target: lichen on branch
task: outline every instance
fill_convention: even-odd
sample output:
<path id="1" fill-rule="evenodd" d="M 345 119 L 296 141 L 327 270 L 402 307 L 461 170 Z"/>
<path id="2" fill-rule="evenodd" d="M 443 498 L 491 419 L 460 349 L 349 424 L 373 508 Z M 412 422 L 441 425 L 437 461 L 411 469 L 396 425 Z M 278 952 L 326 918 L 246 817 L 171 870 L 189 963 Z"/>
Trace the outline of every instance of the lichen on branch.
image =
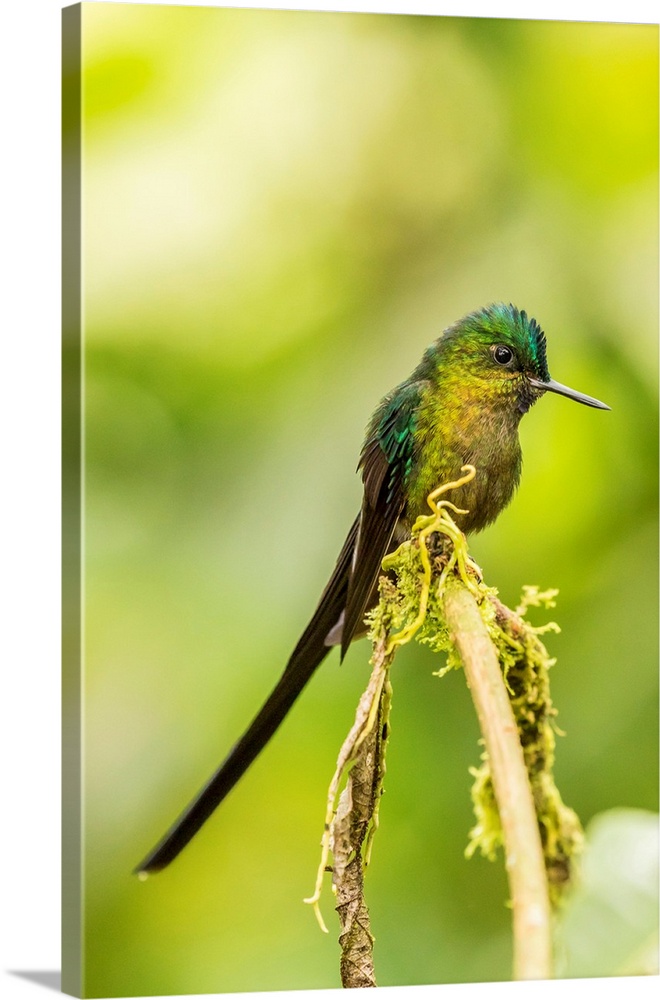
<path id="1" fill-rule="evenodd" d="M 535 587 L 525 587 L 520 604 L 514 613 L 502 603 L 493 592 L 487 599 L 483 617 L 488 620 L 489 633 L 498 653 L 524 755 L 540 831 L 551 902 L 557 905 L 571 881 L 575 858 L 582 850 L 583 836 L 581 825 L 575 812 L 565 805 L 555 783 L 553 771 L 557 728 L 555 720 L 557 714 L 550 695 L 549 672 L 554 662 L 539 636 L 549 631 L 560 631 L 554 621 L 535 628 L 525 617 L 529 607 L 554 607 L 555 590 L 541 592 Z M 472 796 L 477 823 L 470 832 L 470 841 L 466 853 L 470 856 L 477 850 L 491 859 L 502 842 L 501 827 L 493 794 L 491 774 L 487 755 L 482 755 L 481 766 L 472 770 L 474 780 Z"/>
<path id="2" fill-rule="evenodd" d="M 385 746 L 389 732 L 390 667 L 398 646 L 415 639 L 447 657 L 437 676 L 457 668 L 464 668 L 478 713 L 485 744 L 480 766 L 473 769 L 472 797 L 476 821 L 469 834 L 468 857 L 478 851 L 492 860 L 500 846 L 504 848 L 514 914 L 514 977 L 527 979 L 546 978 L 552 974 L 549 902 L 556 904 L 572 875 L 573 861 L 583 842 L 578 816 L 562 802 L 553 777 L 556 724 L 549 686 L 549 670 L 553 663 L 540 636 L 559 627 L 554 623 L 534 627 L 526 618 L 530 607 L 553 607 L 556 592 L 526 586 L 519 606 L 513 612 L 499 600 L 496 589 L 485 585 L 481 571 L 468 554 L 466 539 L 449 513 L 462 513 L 444 495 L 474 477 L 475 467 L 465 466 L 462 479 L 441 486 L 427 497 L 432 514 L 417 519 L 408 540 L 384 560 L 379 603 L 369 616 L 373 672 L 358 706 L 355 722 L 342 747 L 328 794 L 321 857 L 314 894 L 306 902 L 313 904 L 321 927 L 326 930 L 318 905 L 325 871 L 332 870 L 341 930 L 343 986 L 375 986 L 372 936 L 364 894 L 364 872 L 369 860 L 383 786 Z M 340 797 L 339 790 L 344 774 L 349 776 Z"/>
<path id="3" fill-rule="evenodd" d="M 550 696 L 549 671 L 554 662 L 539 636 L 560 629 L 554 621 L 535 627 L 525 618 L 530 608 L 554 608 L 557 590 L 540 591 L 537 586 L 526 586 L 515 612 L 500 602 L 496 588 L 485 585 L 481 571 L 468 554 L 467 541 L 448 514 L 448 502 L 432 517 L 417 520 L 410 540 L 405 542 L 383 563 L 389 575 L 381 578 L 381 601 L 371 616 L 373 635 L 386 626 L 409 639 L 412 630 L 417 641 L 446 656 L 446 664 L 436 672 L 441 677 L 450 670 L 463 668 L 461 658 L 447 626 L 444 601 L 447 584 L 457 576 L 472 594 L 497 654 L 513 711 L 533 795 L 543 849 L 551 901 L 556 904 L 571 879 L 573 863 L 583 844 L 582 828 L 575 812 L 564 804 L 554 781 L 556 711 Z M 471 793 L 476 822 L 469 834 L 468 857 L 478 851 L 491 860 L 502 845 L 502 830 L 492 785 L 488 754 L 484 751 L 480 765 L 470 770 L 474 780 Z M 419 608 L 422 600 L 426 612 L 420 621 Z"/>

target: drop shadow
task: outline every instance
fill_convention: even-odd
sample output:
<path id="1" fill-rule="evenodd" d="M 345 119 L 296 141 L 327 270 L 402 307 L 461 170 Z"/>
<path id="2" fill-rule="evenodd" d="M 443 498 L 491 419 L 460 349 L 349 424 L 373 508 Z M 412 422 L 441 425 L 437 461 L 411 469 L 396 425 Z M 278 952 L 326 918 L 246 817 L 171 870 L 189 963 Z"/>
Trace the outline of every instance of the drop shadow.
<path id="1" fill-rule="evenodd" d="M 9 974 L 25 979 L 43 987 L 54 991 L 61 992 L 61 972 L 58 970 L 8 970 Z"/>

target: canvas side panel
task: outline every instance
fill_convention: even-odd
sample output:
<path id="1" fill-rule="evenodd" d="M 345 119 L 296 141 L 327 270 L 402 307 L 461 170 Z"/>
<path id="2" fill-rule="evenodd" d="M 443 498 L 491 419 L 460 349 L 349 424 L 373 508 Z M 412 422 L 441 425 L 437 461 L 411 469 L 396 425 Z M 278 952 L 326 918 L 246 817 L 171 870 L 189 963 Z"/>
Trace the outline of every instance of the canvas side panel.
<path id="1" fill-rule="evenodd" d="M 63 9 L 62 32 L 62 425 L 62 737 L 63 774 L 62 783 L 62 991 L 80 997 L 83 983 L 82 960 L 81 715 L 81 315 L 81 4 Z"/>

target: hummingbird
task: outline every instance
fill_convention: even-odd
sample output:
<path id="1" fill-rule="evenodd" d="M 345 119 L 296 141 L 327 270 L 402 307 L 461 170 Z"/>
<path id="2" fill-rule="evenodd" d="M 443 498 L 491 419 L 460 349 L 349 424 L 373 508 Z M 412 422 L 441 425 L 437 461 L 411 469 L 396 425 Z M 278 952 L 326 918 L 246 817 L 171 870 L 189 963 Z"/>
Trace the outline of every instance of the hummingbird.
<path id="1" fill-rule="evenodd" d="M 377 602 L 382 560 L 405 540 L 418 516 L 427 512 L 426 497 L 440 484 L 458 478 L 463 465 L 474 465 L 477 475 L 454 492 L 451 500 L 464 511 L 456 520 L 464 534 L 482 531 L 508 505 L 520 481 L 522 458 L 518 429 L 523 415 L 548 391 L 591 407 L 609 410 L 607 405 L 551 379 L 548 368 L 545 336 L 538 322 L 511 304 L 496 303 L 470 313 L 448 328 L 429 346 L 412 374 L 384 397 L 370 419 L 358 465 L 364 487 L 361 508 L 349 531 L 327 585 L 278 682 L 256 716 L 213 775 L 135 871 L 141 877 L 162 869 L 175 859 L 234 786 L 274 734 L 318 666 L 334 646 L 339 646 L 342 660 L 351 642 L 365 633 L 364 617 Z"/>

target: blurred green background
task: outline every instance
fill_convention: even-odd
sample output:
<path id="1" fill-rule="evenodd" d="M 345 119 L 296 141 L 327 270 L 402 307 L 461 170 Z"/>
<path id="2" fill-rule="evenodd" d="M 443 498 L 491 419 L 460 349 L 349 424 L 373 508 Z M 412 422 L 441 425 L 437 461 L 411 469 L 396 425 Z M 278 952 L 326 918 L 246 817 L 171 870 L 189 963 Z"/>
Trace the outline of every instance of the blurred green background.
<path id="1" fill-rule="evenodd" d="M 547 396 L 522 423 L 525 474 L 517 497 L 495 526 L 472 540 L 473 553 L 506 602 L 515 605 L 523 583 L 559 587 L 560 636 L 548 636 L 560 727 L 556 773 L 563 796 L 585 821 L 610 807 L 658 808 L 657 629 L 658 28 L 645 26 L 142 6 L 83 3 L 83 261 L 85 340 L 85 983 L 88 996 L 327 987 L 340 984 L 330 889 L 321 902 L 332 935 L 322 936 L 303 898 L 313 890 L 328 780 L 369 671 L 367 643 L 356 643 L 340 668 L 336 652 L 324 665 L 265 754 L 172 868 L 142 884 L 130 872 L 208 776 L 268 693 L 315 605 L 360 500 L 355 467 L 368 415 L 383 394 L 405 377 L 440 330 L 468 311 L 495 300 L 512 301 L 535 316 L 547 332 L 552 376 L 611 404 L 604 414 Z M 438 664 L 426 649 L 406 648 L 397 659 L 386 791 L 367 885 L 380 985 L 500 979 L 510 977 L 510 917 L 503 864 L 463 857 L 471 816 L 468 767 L 479 760 L 477 725 L 463 676 L 432 677 Z"/>

